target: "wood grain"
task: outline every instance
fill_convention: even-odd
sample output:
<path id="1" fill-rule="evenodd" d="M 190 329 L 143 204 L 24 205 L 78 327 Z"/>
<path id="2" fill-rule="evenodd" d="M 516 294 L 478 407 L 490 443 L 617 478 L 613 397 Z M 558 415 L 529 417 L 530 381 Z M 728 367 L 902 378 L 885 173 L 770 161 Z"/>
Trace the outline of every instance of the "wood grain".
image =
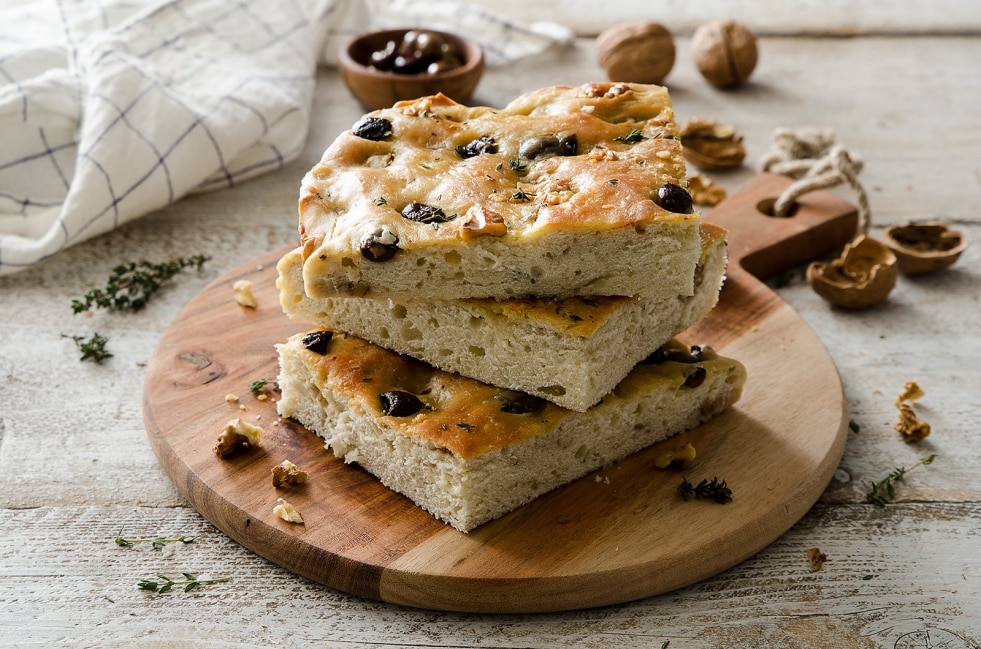
<path id="1" fill-rule="evenodd" d="M 634 600 L 697 582 L 742 561 L 779 537 L 812 506 L 831 478 L 843 451 L 847 417 L 841 383 L 828 353 L 801 319 L 743 267 L 773 272 L 841 244 L 850 237 L 855 222 L 853 206 L 828 194 L 810 195 L 791 219 L 771 219 L 755 209 L 761 199 L 774 197 L 788 181 L 763 174 L 713 211 L 713 219 L 731 228 L 731 270 L 718 308 L 689 334 L 746 363 L 750 378 L 738 407 L 682 437 L 698 448 L 699 458 L 689 470 L 691 479 L 718 476 L 732 486 L 735 500 L 723 508 L 711 503 L 682 501 L 675 492 L 680 474 L 651 469 L 654 447 L 557 490 L 504 517 L 464 535 L 440 523 L 360 469 L 344 464 L 322 449 L 322 441 L 297 424 L 277 418 L 274 403 L 254 400 L 247 390 L 251 381 L 278 373 L 274 345 L 304 327 L 286 319 L 279 310 L 274 265 L 282 250 L 245 264 L 211 284 L 184 309 L 165 334 L 148 367 L 144 397 L 145 421 L 151 444 L 175 485 L 206 518 L 243 545 L 298 574 L 356 595 L 419 607 L 476 612 L 521 612 L 574 609 Z M 260 449 L 228 460 L 218 460 L 211 450 L 223 424 L 237 415 L 266 427 Z M 306 469 L 311 477 L 305 487 L 287 493 L 272 487 L 268 471 L 286 458 Z M 246 310 L 232 300 L 231 285 L 239 278 L 252 280 L 260 307 Z M 271 513 L 281 494 L 303 513 L 305 525 L 289 525 Z M 224 400 L 227 393 L 238 394 L 245 410 Z"/>

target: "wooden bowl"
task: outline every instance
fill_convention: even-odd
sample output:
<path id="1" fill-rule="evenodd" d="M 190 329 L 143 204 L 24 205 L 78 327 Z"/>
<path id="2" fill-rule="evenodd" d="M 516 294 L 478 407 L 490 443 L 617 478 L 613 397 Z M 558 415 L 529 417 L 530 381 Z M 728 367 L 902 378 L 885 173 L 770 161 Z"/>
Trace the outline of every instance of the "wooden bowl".
<path id="1" fill-rule="evenodd" d="M 353 38 L 340 50 L 339 67 L 343 79 L 352 93 L 366 109 L 373 110 L 389 107 L 396 102 L 441 93 L 460 103 L 465 103 L 469 100 L 483 73 L 485 65 L 483 51 L 477 43 L 452 33 L 429 30 L 424 30 L 438 35 L 446 42 L 454 44 L 462 55 L 463 65 L 444 72 L 408 74 L 379 70 L 370 66 L 372 53 L 383 49 L 389 41 L 399 42 L 410 28 L 401 28 L 366 33 Z"/>

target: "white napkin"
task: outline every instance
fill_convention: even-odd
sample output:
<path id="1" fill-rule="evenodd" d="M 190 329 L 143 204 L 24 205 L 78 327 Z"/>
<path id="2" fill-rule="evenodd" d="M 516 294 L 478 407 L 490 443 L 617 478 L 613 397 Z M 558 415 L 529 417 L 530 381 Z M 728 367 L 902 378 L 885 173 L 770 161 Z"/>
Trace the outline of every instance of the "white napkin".
<path id="1" fill-rule="evenodd" d="M 568 29 L 551 23 L 520 26 L 464 3 L 400 0 L 10 0 L 2 0 L 0 16 L 0 275 L 35 265 L 59 251 L 175 201 L 192 192 L 228 187 L 280 167 L 300 153 L 308 130 L 317 62 L 334 63 L 339 45 L 350 36 L 369 29 L 415 25 L 467 34 L 483 44 L 490 65 L 532 54 L 572 38 Z"/>

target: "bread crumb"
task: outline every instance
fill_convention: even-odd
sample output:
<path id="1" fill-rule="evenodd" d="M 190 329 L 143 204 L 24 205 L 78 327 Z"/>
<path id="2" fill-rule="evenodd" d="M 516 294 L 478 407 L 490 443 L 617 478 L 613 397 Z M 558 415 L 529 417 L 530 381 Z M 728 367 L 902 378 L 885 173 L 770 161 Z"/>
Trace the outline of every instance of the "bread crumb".
<path id="1" fill-rule="evenodd" d="M 252 308 L 256 308 L 257 304 L 252 289 L 252 283 L 247 280 L 237 280 L 233 285 L 233 292 L 235 301 L 243 307 Z"/>
<path id="2" fill-rule="evenodd" d="M 298 510 L 293 505 L 280 497 L 273 509 L 273 513 L 275 514 L 285 521 L 290 523 L 303 524 L 304 522 L 302 517 Z"/>
<path id="3" fill-rule="evenodd" d="M 823 563 L 827 560 L 827 556 L 817 548 L 811 548 L 807 550 L 807 555 L 811 570 L 812 572 L 822 569 Z"/>
<path id="4" fill-rule="evenodd" d="M 232 393 L 228 393 L 225 397 L 226 402 L 231 404 L 235 403 L 239 403 L 239 398 L 236 394 Z"/>
<path id="5" fill-rule="evenodd" d="M 659 453 L 654 460 L 654 466 L 658 469 L 666 469 L 670 467 L 688 468 L 696 456 L 696 451 L 690 442 L 681 447 L 676 447 Z"/>

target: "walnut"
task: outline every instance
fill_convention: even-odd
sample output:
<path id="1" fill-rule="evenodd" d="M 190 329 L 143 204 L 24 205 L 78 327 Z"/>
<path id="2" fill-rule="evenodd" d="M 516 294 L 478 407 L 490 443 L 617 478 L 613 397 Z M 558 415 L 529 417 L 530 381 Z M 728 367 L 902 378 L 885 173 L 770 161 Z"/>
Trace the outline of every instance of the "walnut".
<path id="1" fill-rule="evenodd" d="M 944 223 L 937 221 L 926 221 L 922 222 L 912 222 L 906 225 L 890 227 L 885 230 L 884 237 L 885 242 L 897 257 L 900 272 L 907 275 L 916 275 L 935 271 L 948 267 L 956 262 L 967 246 L 966 238 L 958 231 L 948 228 Z"/>
<path id="2" fill-rule="evenodd" d="M 237 303 L 244 307 L 251 308 L 256 308 L 257 304 L 253 292 L 253 287 L 252 282 L 245 280 L 237 280 L 233 285 L 233 295 Z"/>
<path id="3" fill-rule="evenodd" d="M 244 422 L 240 419 L 233 419 L 228 422 L 217 439 L 217 444 L 212 451 L 220 458 L 226 458 L 241 450 L 257 447 L 259 443 L 259 436 L 264 433 L 263 428 Z"/>
<path id="4" fill-rule="evenodd" d="M 710 170 L 737 167 L 743 163 L 746 153 L 741 136 L 737 134 L 734 126 L 703 118 L 694 118 L 683 123 L 679 130 L 685 158 L 697 167 Z"/>
<path id="5" fill-rule="evenodd" d="M 507 235 L 507 227 L 502 215 L 482 206 L 475 206 L 469 210 L 459 232 L 459 236 L 464 240 L 469 240 L 481 235 L 500 237 Z"/>
<path id="6" fill-rule="evenodd" d="M 726 191 L 723 187 L 707 176 L 699 174 L 688 178 L 689 189 L 693 202 L 699 205 L 710 206 L 714 206 L 721 202 L 726 196 Z"/>
<path id="7" fill-rule="evenodd" d="M 273 486 L 277 488 L 296 486 L 306 483 L 307 477 L 307 473 L 288 460 L 284 460 L 280 465 L 278 465 L 271 470 Z"/>
<path id="8" fill-rule="evenodd" d="M 713 85 L 721 88 L 734 87 L 746 81 L 756 67 L 758 56 L 756 37 L 745 25 L 731 20 L 717 20 L 700 25 L 693 34 L 691 46 L 693 60 L 700 73 Z"/>
<path id="9" fill-rule="evenodd" d="M 287 522 L 299 524 L 303 524 L 304 521 L 300 513 L 292 504 L 281 498 L 279 498 L 272 512 Z"/>
<path id="10" fill-rule="evenodd" d="M 816 293 L 829 302 L 838 306 L 855 309 L 867 307 L 885 300 L 895 284 L 898 274 L 896 257 L 886 246 L 875 240 L 863 235 L 846 245 L 841 256 L 830 263 L 814 262 L 809 265 L 806 273 L 808 282 Z"/>
<path id="11" fill-rule="evenodd" d="M 611 81 L 659 84 L 668 75 L 675 61 L 675 46 L 671 33 L 661 24 L 654 22 L 631 22 L 612 27 L 602 32 L 596 40 L 597 59 Z"/>

